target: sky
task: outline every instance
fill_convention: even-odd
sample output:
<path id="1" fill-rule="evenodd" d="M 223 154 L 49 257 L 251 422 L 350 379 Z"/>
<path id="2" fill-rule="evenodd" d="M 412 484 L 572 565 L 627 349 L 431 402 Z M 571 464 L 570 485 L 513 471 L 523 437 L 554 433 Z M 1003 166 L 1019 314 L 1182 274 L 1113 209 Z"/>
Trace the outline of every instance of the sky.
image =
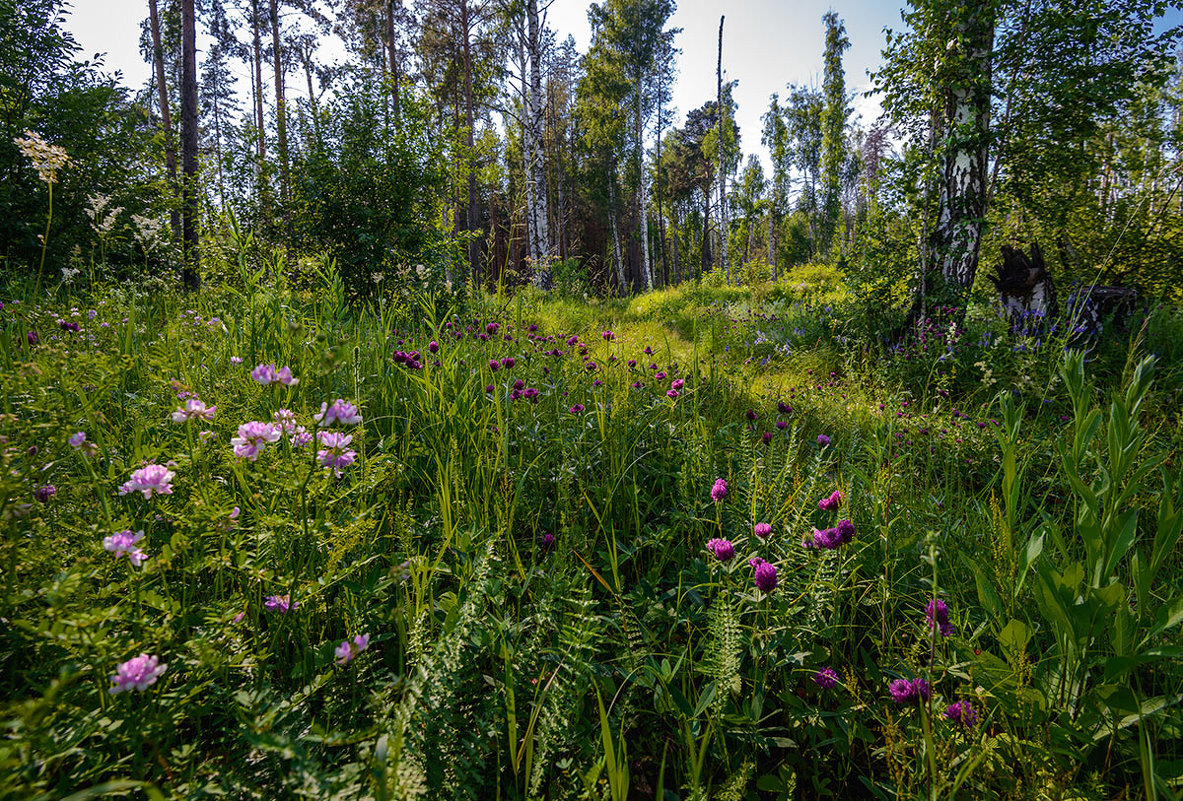
<path id="1" fill-rule="evenodd" d="M 718 18 L 725 13 L 723 53 L 724 80 L 738 80 L 734 95 L 743 151 L 759 153 L 767 169 L 768 159 L 760 142 L 763 116 L 774 91 L 784 97 L 787 83 L 822 86 L 823 16 L 832 7 L 844 21 L 851 46 L 843 56 L 847 91 L 855 94 L 852 106 L 864 126 L 869 126 L 879 114 L 879 99 L 863 96 L 872 85 L 867 73 L 880 67 L 885 27 L 902 30 L 900 0 L 679 0 L 669 26 L 683 29 L 676 42 L 680 50 L 677 81 L 671 100 L 679 113 L 674 125 L 680 125 L 688 111 L 715 97 Z M 73 12 L 65 22 L 87 58 L 102 52 L 107 71 L 121 70 L 125 84 L 138 89 L 148 80 L 150 67 L 142 61 L 138 46 L 141 19 L 147 16 L 147 0 L 73 0 Z M 547 8 L 546 20 L 560 41 L 572 34 L 580 52 L 586 52 L 591 39 L 585 0 L 541 0 L 540 6 Z M 1162 26 L 1183 23 L 1183 12 L 1171 11 Z M 292 80 L 289 94 L 300 96 L 300 81 Z M 235 67 L 246 80 L 245 65 Z"/>

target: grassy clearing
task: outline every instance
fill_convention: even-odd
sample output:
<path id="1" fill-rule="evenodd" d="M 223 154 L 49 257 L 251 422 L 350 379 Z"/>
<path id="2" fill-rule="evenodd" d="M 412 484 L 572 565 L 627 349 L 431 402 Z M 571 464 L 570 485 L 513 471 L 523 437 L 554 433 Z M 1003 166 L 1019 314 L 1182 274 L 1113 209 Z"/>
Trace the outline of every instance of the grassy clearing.
<path id="1" fill-rule="evenodd" d="M 941 321 L 890 350 L 865 341 L 830 275 L 797 276 L 752 291 L 700 285 L 619 301 L 423 298 L 352 308 L 331 274 L 309 295 L 263 281 L 184 297 L 113 292 L 0 310 L 5 445 L 0 504 L 4 541 L 2 784 L 13 797 L 61 797 L 90 788 L 157 795 L 533 798 L 920 798 L 1171 797 L 1181 778 L 1180 510 L 1178 313 L 1157 311 L 1133 350 L 1115 341 L 1095 347 L 1086 366 L 1054 344 L 973 316 L 961 332 Z M 147 463 L 171 472 L 167 493 L 119 490 Z M 289 367 L 297 383 L 258 383 L 253 367 Z M 107 537 L 144 533 L 122 550 Z M 210 420 L 196 415 L 195 400 L 217 407 Z M 164 672 L 129 661 L 154 655 Z"/>

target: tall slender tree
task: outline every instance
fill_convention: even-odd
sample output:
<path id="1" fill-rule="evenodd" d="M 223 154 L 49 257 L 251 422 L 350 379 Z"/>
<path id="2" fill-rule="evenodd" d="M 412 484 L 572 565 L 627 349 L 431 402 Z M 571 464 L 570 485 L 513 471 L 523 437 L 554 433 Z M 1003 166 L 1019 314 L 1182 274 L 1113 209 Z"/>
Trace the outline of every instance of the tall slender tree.
<path id="1" fill-rule="evenodd" d="M 162 28 L 158 4 L 157 0 L 149 0 L 149 23 L 152 47 L 152 57 L 162 129 L 165 146 L 165 159 L 168 179 L 174 202 L 169 204 L 171 226 L 174 237 L 180 236 L 181 231 L 180 212 L 175 202 L 179 194 L 179 185 L 176 152 L 168 92 L 168 83 L 165 70 Z"/>
<path id="2" fill-rule="evenodd" d="M 182 227 L 183 253 L 182 283 L 187 289 L 196 290 L 201 286 L 198 220 L 199 205 L 198 164 L 198 108 L 196 42 L 196 24 L 194 0 L 182 0 L 182 170 L 183 174 L 182 195 Z"/>
<path id="3" fill-rule="evenodd" d="M 849 113 L 842 60 L 843 52 L 851 46 L 842 21 L 832 9 L 823 16 L 826 32 L 825 37 L 823 85 L 824 103 L 821 115 L 822 138 L 821 143 L 821 219 L 819 227 L 819 251 L 829 253 L 841 214 L 842 171 L 846 158 L 846 126 Z"/>

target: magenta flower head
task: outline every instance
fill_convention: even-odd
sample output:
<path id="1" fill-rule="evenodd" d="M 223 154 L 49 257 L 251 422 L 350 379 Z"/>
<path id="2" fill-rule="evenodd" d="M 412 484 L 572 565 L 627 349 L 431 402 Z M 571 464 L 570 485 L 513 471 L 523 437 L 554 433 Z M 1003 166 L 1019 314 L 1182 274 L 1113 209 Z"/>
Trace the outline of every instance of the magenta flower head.
<path id="1" fill-rule="evenodd" d="M 838 524 L 834 530 L 838 538 L 840 544 L 848 543 L 852 541 L 855 531 L 853 523 L 849 520 L 843 519 Z"/>
<path id="2" fill-rule="evenodd" d="M 352 464 L 356 459 L 357 453 L 348 447 L 351 443 L 352 437 L 341 432 L 332 432 L 320 431 L 318 436 L 322 449 L 317 452 L 319 463 L 324 467 L 333 469 L 336 476 L 340 477 L 344 468 Z"/>
<path id="3" fill-rule="evenodd" d="M 437 341 L 433 340 L 429 342 L 428 348 L 429 352 L 433 354 L 438 353 L 440 347 Z"/>
<path id="4" fill-rule="evenodd" d="M 172 413 L 171 418 L 174 423 L 185 423 L 195 420 L 212 421 L 216 412 L 216 406 L 207 406 L 201 401 L 191 397 L 180 407 Z"/>
<path id="5" fill-rule="evenodd" d="M 491 359 L 489 362 L 489 366 L 492 371 L 495 372 L 500 369 L 501 365 L 500 361 L 496 359 Z"/>
<path id="6" fill-rule="evenodd" d="M 731 560 L 735 555 L 735 550 L 733 544 L 727 539 L 714 538 L 707 542 L 707 549 L 711 551 L 719 561 L 725 562 Z"/>
<path id="7" fill-rule="evenodd" d="M 345 640 L 335 649 L 336 661 L 338 665 L 345 665 L 360 653 L 368 648 L 369 634 L 365 635 L 357 635 L 351 640 Z"/>
<path id="8" fill-rule="evenodd" d="M 517 361 L 512 357 L 506 357 L 501 360 L 501 366 L 506 369 L 510 369 L 514 367 Z"/>
<path id="9" fill-rule="evenodd" d="M 613 332 L 607 330 L 602 332 L 602 338 L 606 341 L 611 341 L 615 339 L 615 336 Z"/>
<path id="10" fill-rule="evenodd" d="M 831 441 L 830 437 L 824 434 L 819 434 L 817 438 L 817 443 L 820 448 L 824 448 L 830 445 Z"/>
<path id="11" fill-rule="evenodd" d="M 728 487 L 727 482 L 721 478 L 715 481 L 710 493 L 712 500 L 717 503 L 722 501 L 726 496 L 728 492 Z"/>
<path id="12" fill-rule="evenodd" d="M 960 724 L 967 728 L 971 728 L 977 723 L 977 714 L 970 702 L 962 700 L 949 706 L 944 710 L 943 715 L 945 718 L 954 723 Z"/>
<path id="13" fill-rule="evenodd" d="M 299 607 L 299 602 L 290 602 L 290 596 L 286 594 L 284 595 L 276 595 L 270 596 L 265 599 L 264 605 L 267 610 L 284 614 Z"/>
<path id="14" fill-rule="evenodd" d="M 129 481 L 125 482 L 119 489 L 119 494 L 124 495 L 134 492 L 142 492 L 144 499 L 150 499 L 154 493 L 159 494 L 172 494 L 171 481 L 175 474 L 162 465 L 150 464 L 133 472 Z"/>
<path id="15" fill-rule="evenodd" d="M 771 534 L 772 528 L 770 524 L 766 523 L 759 523 L 754 526 L 754 535 L 761 540 L 765 539 Z"/>
<path id="16" fill-rule="evenodd" d="M 570 414 L 580 414 L 585 411 L 585 407 L 581 404 L 576 404 L 569 408 Z"/>
<path id="17" fill-rule="evenodd" d="M 938 599 L 931 599 L 926 606 L 926 617 L 927 627 L 930 629 L 938 628 L 942 637 L 947 637 L 951 636 L 954 630 L 949 620 L 949 614 L 948 607 L 945 601 Z"/>
<path id="18" fill-rule="evenodd" d="M 768 445 L 771 441 L 773 436 L 771 432 L 764 432 L 762 435 L 762 441 L 764 445 Z"/>
<path id="19" fill-rule="evenodd" d="M 897 679 L 892 681 L 889 686 L 889 691 L 893 699 L 897 704 L 908 705 L 918 705 L 929 700 L 930 690 L 928 682 L 922 678 L 912 679 Z"/>
<path id="20" fill-rule="evenodd" d="M 831 667 L 825 667 L 814 674 L 813 679 L 821 688 L 826 690 L 831 689 L 836 685 L 839 680 L 837 673 Z"/>
<path id="21" fill-rule="evenodd" d="M 491 322 L 486 325 L 486 332 L 488 336 L 494 336 L 497 332 L 500 325 L 496 322 Z"/>
<path id="22" fill-rule="evenodd" d="M 159 657 L 142 654 L 117 666 L 115 675 L 111 677 L 112 687 L 108 690 L 112 695 L 131 690 L 143 691 L 156 682 L 165 671 L 168 665 L 159 663 Z"/>
<path id="23" fill-rule="evenodd" d="M 842 493 L 836 490 L 828 497 L 823 499 L 818 502 L 818 508 L 823 511 L 832 511 L 837 510 L 840 506 L 843 498 Z"/>
<path id="24" fill-rule="evenodd" d="M 775 566 L 767 562 L 763 562 L 755 566 L 754 573 L 754 577 L 755 583 L 758 589 L 766 594 L 772 593 L 778 586 L 777 570 Z"/>
<path id="25" fill-rule="evenodd" d="M 273 444 L 280 439 L 282 432 L 281 427 L 270 423 L 255 421 L 252 421 L 239 425 L 237 435 L 230 440 L 235 456 L 248 459 L 254 463 L 267 444 Z"/>
<path id="26" fill-rule="evenodd" d="M 57 492 L 55 485 L 50 484 L 38 487 L 34 493 L 35 497 L 39 502 L 44 503 L 48 502 L 50 498 L 54 496 Z"/>
<path id="27" fill-rule="evenodd" d="M 103 545 L 105 550 L 114 554 L 116 558 L 126 557 L 132 566 L 137 567 L 141 566 L 148 557 L 137 545 L 144 535 L 142 530 L 134 533 L 129 530 L 125 530 L 104 538 Z"/>
<path id="28" fill-rule="evenodd" d="M 329 427 L 336 423 L 344 425 L 354 425 L 362 422 L 362 418 L 357 407 L 339 398 L 330 405 L 322 401 L 321 411 L 313 416 L 313 420 L 317 422 L 319 427 Z"/>
<path id="29" fill-rule="evenodd" d="M 554 535 L 548 532 L 543 534 L 538 538 L 541 546 L 544 550 L 548 550 L 554 545 L 555 539 Z"/>

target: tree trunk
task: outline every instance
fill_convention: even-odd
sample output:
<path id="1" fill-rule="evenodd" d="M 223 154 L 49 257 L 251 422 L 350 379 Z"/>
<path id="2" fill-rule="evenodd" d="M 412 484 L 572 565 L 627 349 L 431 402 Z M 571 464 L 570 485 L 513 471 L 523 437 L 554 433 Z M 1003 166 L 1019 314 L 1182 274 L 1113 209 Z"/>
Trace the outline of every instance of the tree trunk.
<path id="1" fill-rule="evenodd" d="M 471 49 L 470 11 L 468 0 L 461 0 L 461 32 L 463 39 L 463 66 L 465 113 L 465 122 L 467 127 L 468 165 L 467 190 L 466 230 L 471 233 L 478 231 L 478 200 L 474 156 L 475 146 L 474 129 L 475 125 Z M 480 246 L 474 235 L 468 243 L 469 270 L 475 281 L 479 268 Z"/>
<path id="2" fill-rule="evenodd" d="M 639 78 L 636 83 L 635 117 L 637 142 L 636 147 L 638 170 L 638 213 L 640 233 L 641 267 L 642 276 L 647 291 L 652 291 L 654 287 L 649 254 L 649 241 L 644 152 L 643 138 L 642 101 L 641 90 L 642 82 Z"/>
<path id="3" fill-rule="evenodd" d="M 286 119 L 286 105 L 280 32 L 278 0 L 270 0 L 270 9 L 274 63 L 276 106 L 277 143 L 280 166 L 280 195 L 282 200 L 286 205 L 289 189 L 289 161 Z"/>
<path id="4" fill-rule="evenodd" d="M 396 4 L 396 0 L 389 0 L 386 22 L 387 35 L 389 48 L 389 68 L 392 81 L 392 102 L 396 128 L 401 128 L 400 115 L 400 88 L 401 80 L 400 69 L 397 54 L 394 21 Z M 401 0 L 397 3 L 401 8 Z"/>
<path id="5" fill-rule="evenodd" d="M 669 285 L 670 279 L 670 272 L 667 253 L 667 242 L 662 187 L 662 181 L 656 181 L 656 209 L 658 218 L 663 280 L 663 285 Z M 662 86 L 661 71 L 659 66 L 657 93 L 657 113 L 656 168 L 660 176 L 661 152 L 661 147 L 664 130 L 663 119 L 664 92 Z"/>
<path id="6" fill-rule="evenodd" d="M 726 114 L 723 104 L 721 73 L 721 65 L 723 42 L 723 31 L 725 16 L 721 16 L 718 35 L 717 87 L 718 131 L 716 145 L 718 168 L 718 182 L 719 204 L 718 202 L 720 240 L 719 244 L 721 264 L 725 275 L 725 282 L 730 285 L 730 275 L 728 251 L 729 232 L 726 211 L 726 171 L 724 165 L 724 137 Z"/>
<path id="7" fill-rule="evenodd" d="M 198 103 L 197 86 L 195 0 L 182 0 L 182 169 L 183 173 L 182 202 L 183 257 L 182 282 L 186 289 L 197 290 L 201 285 L 198 231 Z"/>
<path id="8" fill-rule="evenodd" d="M 150 24 L 153 47 L 153 59 L 157 85 L 157 91 L 161 112 L 161 119 L 165 140 L 165 159 L 170 189 L 174 199 L 177 197 L 178 181 L 177 160 L 171 121 L 171 111 L 168 99 L 168 93 L 163 58 L 163 48 L 157 0 L 149 0 Z M 181 232 L 180 212 L 174 201 L 169 208 L 170 222 L 174 240 Z"/>
<path id="9" fill-rule="evenodd" d="M 255 89 L 254 95 L 255 107 L 255 123 L 257 128 L 258 186 L 260 210 L 265 221 L 269 216 L 268 183 L 266 164 L 266 143 L 262 75 L 262 56 L 259 7 L 260 0 L 251 0 L 251 22 L 253 42 L 253 70 Z"/>
<path id="10" fill-rule="evenodd" d="M 614 258 L 614 263 L 618 285 L 622 296 L 627 294 L 627 284 L 624 270 L 617 219 L 615 188 L 614 182 L 610 177 L 609 190 L 609 222 Z"/>
<path id="11" fill-rule="evenodd" d="M 528 127 L 530 131 L 527 181 L 531 189 L 529 205 L 529 229 L 531 254 L 540 262 L 551 254 L 549 227 L 548 192 L 543 145 L 544 130 L 542 69 L 542 43 L 537 0 L 528 0 L 527 8 L 528 24 L 528 53 L 530 64 L 530 78 Z"/>
<path id="12" fill-rule="evenodd" d="M 933 233 L 936 258 L 944 281 L 963 295 L 972 287 L 978 263 L 987 188 L 987 142 L 989 129 L 991 58 L 994 36 L 994 16 L 988 9 L 970 6 L 955 25 L 964 35 L 966 53 L 952 52 L 942 86 L 944 127 L 950 134 L 945 152 L 937 223 Z"/>

